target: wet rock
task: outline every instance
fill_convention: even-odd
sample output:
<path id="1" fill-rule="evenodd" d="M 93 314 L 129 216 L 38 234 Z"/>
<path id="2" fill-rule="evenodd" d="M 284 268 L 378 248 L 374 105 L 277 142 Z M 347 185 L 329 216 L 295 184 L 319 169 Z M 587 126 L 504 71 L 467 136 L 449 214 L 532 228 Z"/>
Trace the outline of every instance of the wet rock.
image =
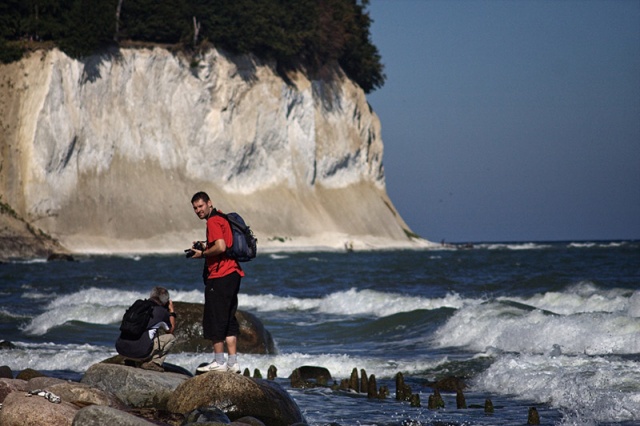
<path id="1" fill-rule="evenodd" d="M 358 377 L 358 372 L 356 367 L 352 371 L 349 381 L 349 389 L 351 389 L 355 391 L 356 392 L 360 392 L 359 382 Z"/>
<path id="2" fill-rule="evenodd" d="M 67 253 L 59 253 L 55 252 L 57 253 L 51 253 L 47 258 L 47 262 L 54 261 L 66 261 L 71 262 L 75 261 L 75 260 L 72 255 L 71 255 Z"/>
<path id="3" fill-rule="evenodd" d="M 115 409 L 111 407 L 98 405 L 92 405 L 81 409 L 74 415 L 72 426 L 100 426 L 107 425 L 130 426 L 148 426 L 156 424 L 123 411 Z"/>
<path id="4" fill-rule="evenodd" d="M 30 396 L 22 392 L 12 392 L 5 397 L 0 413 L 0 425 L 7 426 L 42 425 L 53 426 L 67 426 L 71 425 L 78 408 L 67 402 L 53 403 L 45 398 L 36 395 Z"/>
<path id="5" fill-rule="evenodd" d="M 170 396 L 167 406 L 170 411 L 178 413 L 187 413 L 197 408 L 214 406 L 222 410 L 233 421 L 246 416 L 254 417 L 270 426 L 285 426 L 305 421 L 295 402 L 284 389 L 274 382 L 266 380 L 248 378 L 242 375 L 216 372 L 209 372 L 187 380 L 178 386 Z"/>
<path id="6" fill-rule="evenodd" d="M 3 340 L 4 341 L 0 341 L 0 350 L 11 349 L 15 349 L 16 347 L 12 342 Z"/>
<path id="7" fill-rule="evenodd" d="M 373 398 L 378 398 L 377 388 L 377 384 L 376 380 L 375 375 L 372 374 L 368 380 L 367 383 L 367 397 L 372 399 Z"/>
<path id="8" fill-rule="evenodd" d="M 445 404 L 443 399 L 438 389 L 436 387 L 433 394 L 429 396 L 428 403 L 428 408 L 432 410 L 443 408 L 445 407 Z"/>
<path id="9" fill-rule="evenodd" d="M 530 407 L 528 412 L 528 416 L 527 425 L 540 425 L 540 418 L 536 408 L 534 407 Z"/>
<path id="10" fill-rule="evenodd" d="M 360 372 L 360 389 L 364 392 L 368 390 L 369 389 L 368 378 L 367 374 L 365 370 L 366 369 L 361 369 Z"/>
<path id="11" fill-rule="evenodd" d="M 255 367 L 253 377 L 256 378 L 260 378 L 261 380 L 262 376 L 262 375 L 259 369 Z"/>
<path id="12" fill-rule="evenodd" d="M 328 386 L 332 380 L 332 377 L 328 369 L 324 367 L 310 366 L 301 366 L 294 370 L 295 374 L 297 371 L 298 379 L 303 381 L 303 387 Z"/>
<path id="13" fill-rule="evenodd" d="M 173 352 L 211 352 L 211 341 L 203 338 L 202 323 L 204 305 L 195 303 L 174 302 L 174 307 L 178 316 L 175 332 L 176 342 L 173 348 Z M 237 349 L 240 353 L 263 354 L 277 354 L 275 343 L 270 333 L 256 316 L 246 311 L 237 310 L 236 317 L 240 326 L 240 332 L 237 343 Z"/>
<path id="14" fill-rule="evenodd" d="M 456 392 L 459 390 L 464 390 L 467 386 L 463 379 L 451 376 L 449 376 L 429 384 L 430 387 L 439 389 L 440 391 L 449 392 Z"/>
<path id="15" fill-rule="evenodd" d="M 410 406 L 413 407 L 421 407 L 420 398 L 419 394 L 412 394 L 410 400 Z"/>
<path id="16" fill-rule="evenodd" d="M 491 399 L 487 399 L 485 400 L 484 411 L 485 413 L 490 414 L 494 413 L 494 407 L 492 402 Z"/>
<path id="17" fill-rule="evenodd" d="M 214 423 L 216 422 L 226 424 L 231 423 L 231 421 L 227 415 L 220 409 L 216 407 L 203 407 L 195 409 L 187 414 L 185 420 L 184 424 L 197 423 Z"/>
<path id="18" fill-rule="evenodd" d="M 270 365 L 270 367 L 268 368 L 268 372 L 267 375 L 268 380 L 275 380 L 276 377 L 277 379 L 277 369 L 274 365 Z"/>
<path id="19" fill-rule="evenodd" d="M 398 372 L 395 379 L 396 385 L 396 400 L 401 401 L 409 401 L 412 393 L 410 386 L 406 385 L 404 381 L 404 377 L 402 373 Z"/>
<path id="20" fill-rule="evenodd" d="M 91 366 L 86 372 L 80 382 L 97 388 L 114 395 L 125 404 L 131 407 L 149 407 L 159 409 L 165 409 L 169 398 L 174 390 L 188 378 L 184 375 L 166 372 L 157 372 L 113 364 L 99 363 Z"/>
<path id="21" fill-rule="evenodd" d="M 465 397 L 462 391 L 463 390 L 458 389 L 456 392 L 456 401 L 457 409 L 467 409 L 467 406 Z"/>

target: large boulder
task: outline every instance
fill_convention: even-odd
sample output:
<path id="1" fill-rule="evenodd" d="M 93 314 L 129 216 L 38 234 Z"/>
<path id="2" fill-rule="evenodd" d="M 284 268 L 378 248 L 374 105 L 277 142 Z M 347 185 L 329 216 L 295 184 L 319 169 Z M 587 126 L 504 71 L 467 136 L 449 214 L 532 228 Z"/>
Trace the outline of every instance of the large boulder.
<path id="1" fill-rule="evenodd" d="M 0 378 L 0 403 L 2 403 L 7 396 L 11 393 L 17 391 L 21 392 L 25 392 L 30 389 L 28 389 L 28 382 L 24 380 L 14 379 Z"/>
<path id="2" fill-rule="evenodd" d="M 190 379 L 182 383 L 170 396 L 167 407 L 170 411 L 185 414 L 201 407 L 216 407 L 225 412 L 232 421 L 248 416 L 256 418 L 268 426 L 286 426 L 305 421 L 296 403 L 281 386 L 274 382 L 260 379 L 253 379 L 242 375 L 218 372 L 209 372 Z"/>
<path id="3" fill-rule="evenodd" d="M 37 395 L 29 396 L 29 394 L 21 392 L 12 392 L 6 396 L 0 411 L 0 425 L 5 426 L 71 426 L 74 417 L 79 408 L 68 402 L 64 401 L 57 403 L 51 402 L 45 398 Z"/>
<path id="4" fill-rule="evenodd" d="M 127 406 L 137 408 L 148 407 L 162 410 L 166 408 L 167 401 L 174 390 L 189 377 L 181 374 L 166 372 L 155 372 L 137 368 L 105 363 L 99 363 L 91 366 L 86 372 L 81 380 L 81 383 L 97 388 L 114 395 Z"/>
<path id="5" fill-rule="evenodd" d="M 174 302 L 174 308 L 178 315 L 175 333 L 176 341 L 172 350 L 176 352 L 211 352 L 211 341 L 203 338 L 202 321 L 204 308 L 203 304 L 180 302 Z M 237 310 L 236 317 L 240 326 L 240 334 L 238 338 L 238 351 L 242 353 L 263 354 L 273 354 L 277 353 L 274 341 L 270 333 L 256 316 L 246 311 Z"/>

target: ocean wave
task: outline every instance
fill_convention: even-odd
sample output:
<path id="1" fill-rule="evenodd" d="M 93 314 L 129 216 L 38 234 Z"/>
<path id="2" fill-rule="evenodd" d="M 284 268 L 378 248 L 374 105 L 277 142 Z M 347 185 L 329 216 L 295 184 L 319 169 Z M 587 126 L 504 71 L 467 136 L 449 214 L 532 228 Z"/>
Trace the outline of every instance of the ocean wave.
<path id="1" fill-rule="evenodd" d="M 593 355 L 616 354 L 632 354 L 640 352 L 640 341 L 636 338 L 640 332 L 640 318 L 634 318 L 622 313 L 609 313 L 599 312 L 558 315 L 530 307 L 499 301 L 495 301 L 477 305 L 469 305 L 457 311 L 434 333 L 433 342 L 437 347 L 463 347 L 478 352 L 493 350 L 500 352 L 515 352 L 527 354 L 538 354 L 555 352 L 559 350 L 564 354 L 584 354 Z"/>
<path id="2" fill-rule="evenodd" d="M 473 246 L 481 249 L 496 250 L 535 250 L 546 249 L 552 247 L 552 245 L 529 242 L 525 242 L 521 243 L 494 243 L 480 244 Z"/>
<path id="3" fill-rule="evenodd" d="M 426 298 L 369 290 L 359 290 L 352 288 L 346 291 L 335 292 L 321 298 L 306 298 L 284 297 L 272 295 L 261 295 L 257 296 L 239 295 L 239 302 L 240 306 L 262 312 L 295 310 L 302 311 L 313 311 L 326 314 L 337 315 L 355 315 L 379 317 L 387 316 L 402 312 L 407 312 L 422 309 L 438 309 L 444 307 L 454 308 L 458 309 L 468 303 L 478 303 L 477 300 L 463 299 L 458 293 L 450 293 L 441 298 Z"/>
<path id="4" fill-rule="evenodd" d="M 574 356 L 520 355 L 507 354 L 500 357 L 485 371 L 474 379 L 474 389 L 503 395 L 514 394 L 541 403 L 549 404 L 566 412 L 565 424 L 597 424 L 640 420 L 640 400 L 638 396 L 640 389 L 640 372 L 637 368 L 637 362 L 617 358 L 605 357 Z"/>
<path id="5" fill-rule="evenodd" d="M 569 287 L 563 292 L 548 292 L 525 298 L 513 297 L 503 297 L 498 300 L 510 300 L 529 305 L 539 309 L 547 310 L 558 314 L 567 315 L 579 313 L 594 312 L 626 312 L 629 310 L 632 291 L 628 289 L 611 289 L 605 290 L 598 287 L 593 283 L 588 281 L 584 281 L 575 284 Z"/>

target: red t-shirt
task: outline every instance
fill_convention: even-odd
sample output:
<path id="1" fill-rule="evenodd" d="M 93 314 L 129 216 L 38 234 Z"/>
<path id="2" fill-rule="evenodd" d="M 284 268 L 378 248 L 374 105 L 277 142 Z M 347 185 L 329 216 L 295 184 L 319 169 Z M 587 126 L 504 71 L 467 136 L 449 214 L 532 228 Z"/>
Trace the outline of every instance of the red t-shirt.
<path id="1" fill-rule="evenodd" d="M 216 256 L 211 256 L 206 258 L 206 264 L 208 272 L 208 278 L 219 278 L 230 274 L 237 271 L 243 277 L 244 273 L 237 261 L 228 257 L 224 253 Z M 224 239 L 226 246 L 231 247 L 233 240 L 232 232 L 227 220 L 220 216 L 212 214 L 207 220 L 206 224 L 207 228 L 207 247 L 212 246 L 217 239 Z"/>

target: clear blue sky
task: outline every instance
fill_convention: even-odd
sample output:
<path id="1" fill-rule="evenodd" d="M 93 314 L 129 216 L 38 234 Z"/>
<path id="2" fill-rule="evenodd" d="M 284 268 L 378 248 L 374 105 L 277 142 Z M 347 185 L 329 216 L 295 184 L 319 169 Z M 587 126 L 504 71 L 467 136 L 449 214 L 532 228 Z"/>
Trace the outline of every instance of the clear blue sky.
<path id="1" fill-rule="evenodd" d="M 372 19 L 371 38 L 381 53 L 387 79 L 385 85 L 367 97 L 381 121 L 387 191 L 403 218 L 414 231 L 428 240 L 457 242 L 623 239 L 640 239 L 640 0 L 537 0 L 499 1 L 371 0 L 368 10 Z"/>

